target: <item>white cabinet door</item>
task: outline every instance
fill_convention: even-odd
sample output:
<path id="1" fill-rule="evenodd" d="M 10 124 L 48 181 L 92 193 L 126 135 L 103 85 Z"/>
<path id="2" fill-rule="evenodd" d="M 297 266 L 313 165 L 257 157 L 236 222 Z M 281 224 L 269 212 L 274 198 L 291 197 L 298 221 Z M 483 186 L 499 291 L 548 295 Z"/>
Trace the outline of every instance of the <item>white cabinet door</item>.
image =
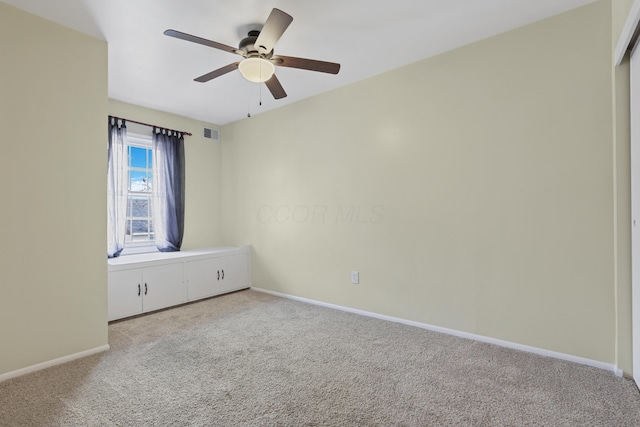
<path id="1" fill-rule="evenodd" d="M 224 291 L 220 288 L 220 269 L 219 258 L 209 258 L 192 261 L 186 263 L 186 271 L 188 295 L 189 302 L 191 301 L 219 294 Z"/>
<path id="2" fill-rule="evenodd" d="M 235 290 L 246 288 L 250 286 L 250 273 L 247 254 L 236 254 L 228 256 L 216 257 L 191 261 L 186 263 L 186 273 L 188 292 L 188 299 L 191 301 L 216 295 Z"/>
<path id="3" fill-rule="evenodd" d="M 238 254 L 220 258 L 221 278 L 221 289 L 225 292 L 246 288 L 250 286 L 250 274 L 248 258 L 248 254 Z"/>
<path id="4" fill-rule="evenodd" d="M 183 303 L 187 301 L 186 288 L 184 281 L 184 272 L 183 263 L 174 263 L 143 268 L 143 311 L 151 311 Z"/>
<path id="5" fill-rule="evenodd" d="M 108 320 L 113 320 L 142 313 L 143 304 L 142 301 L 143 283 L 142 278 L 142 269 L 132 269 L 130 270 L 115 271 L 108 274 Z"/>

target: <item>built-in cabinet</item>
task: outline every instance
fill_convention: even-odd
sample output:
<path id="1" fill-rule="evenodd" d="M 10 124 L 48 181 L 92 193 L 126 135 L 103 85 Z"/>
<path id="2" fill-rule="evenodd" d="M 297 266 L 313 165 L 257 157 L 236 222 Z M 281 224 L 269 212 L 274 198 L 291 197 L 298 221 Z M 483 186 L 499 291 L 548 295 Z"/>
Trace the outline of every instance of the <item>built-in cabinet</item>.
<path id="1" fill-rule="evenodd" d="M 250 260 L 249 247 L 237 248 L 213 248 L 172 253 L 157 253 L 125 256 L 109 260 L 108 296 L 109 300 L 108 316 L 110 321 L 164 308 L 233 291 L 251 287 Z"/>

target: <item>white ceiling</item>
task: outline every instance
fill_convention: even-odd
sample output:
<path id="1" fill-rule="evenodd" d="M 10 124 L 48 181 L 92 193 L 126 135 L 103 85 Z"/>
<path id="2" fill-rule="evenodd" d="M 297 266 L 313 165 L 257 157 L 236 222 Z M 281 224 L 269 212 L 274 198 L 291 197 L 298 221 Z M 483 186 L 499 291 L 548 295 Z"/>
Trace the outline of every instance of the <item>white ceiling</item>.
<path id="1" fill-rule="evenodd" d="M 289 0 L 42 0 L 0 0 L 16 7 L 109 42 L 109 97 L 138 105 L 165 111 L 220 125 L 245 118 L 249 111 L 253 115 L 327 91 L 589 3 L 595 0 L 324 0 L 311 1 Z M 340 73 L 335 75 L 278 67 L 276 73 L 289 97 L 275 101 L 264 86 L 245 81 L 237 70 L 206 83 L 193 82 L 194 78 L 238 60 L 240 56 L 162 35 L 165 29 L 174 29 L 236 47 L 249 29 L 261 27 L 274 6 L 288 13 L 295 19 L 274 48 L 276 54 L 337 62 L 342 65 Z"/>

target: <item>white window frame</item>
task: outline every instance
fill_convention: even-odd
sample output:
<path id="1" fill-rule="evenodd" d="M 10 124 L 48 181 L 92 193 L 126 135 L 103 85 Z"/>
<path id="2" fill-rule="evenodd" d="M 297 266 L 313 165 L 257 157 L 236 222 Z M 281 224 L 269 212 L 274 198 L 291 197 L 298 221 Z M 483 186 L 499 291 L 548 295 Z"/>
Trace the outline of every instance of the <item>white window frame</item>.
<path id="1" fill-rule="evenodd" d="M 140 253 L 145 253 L 158 252 L 155 241 L 149 240 L 150 241 L 136 242 L 129 242 L 125 241 L 125 245 L 121 255 L 128 255 Z M 152 148 L 152 136 L 138 133 L 129 133 L 128 131 L 126 144 L 127 148 L 127 157 L 129 152 L 128 148 L 129 146 L 145 148 Z M 129 174 L 129 159 L 127 159 L 127 174 Z M 129 179 L 127 175 L 127 183 Z M 155 168 L 155 165 L 151 166 Z"/>

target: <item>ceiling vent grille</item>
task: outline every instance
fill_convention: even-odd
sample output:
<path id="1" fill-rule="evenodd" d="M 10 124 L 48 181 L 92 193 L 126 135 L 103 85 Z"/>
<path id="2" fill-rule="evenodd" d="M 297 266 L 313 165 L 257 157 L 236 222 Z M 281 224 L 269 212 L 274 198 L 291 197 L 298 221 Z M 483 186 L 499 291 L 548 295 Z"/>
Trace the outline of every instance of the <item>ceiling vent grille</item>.
<path id="1" fill-rule="evenodd" d="M 204 139 L 208 139 L 216 141 L 219 141 L 220 133 L 219 135 L 219 130 L 205 127 L 203 130 L 203 137 Z"/>

